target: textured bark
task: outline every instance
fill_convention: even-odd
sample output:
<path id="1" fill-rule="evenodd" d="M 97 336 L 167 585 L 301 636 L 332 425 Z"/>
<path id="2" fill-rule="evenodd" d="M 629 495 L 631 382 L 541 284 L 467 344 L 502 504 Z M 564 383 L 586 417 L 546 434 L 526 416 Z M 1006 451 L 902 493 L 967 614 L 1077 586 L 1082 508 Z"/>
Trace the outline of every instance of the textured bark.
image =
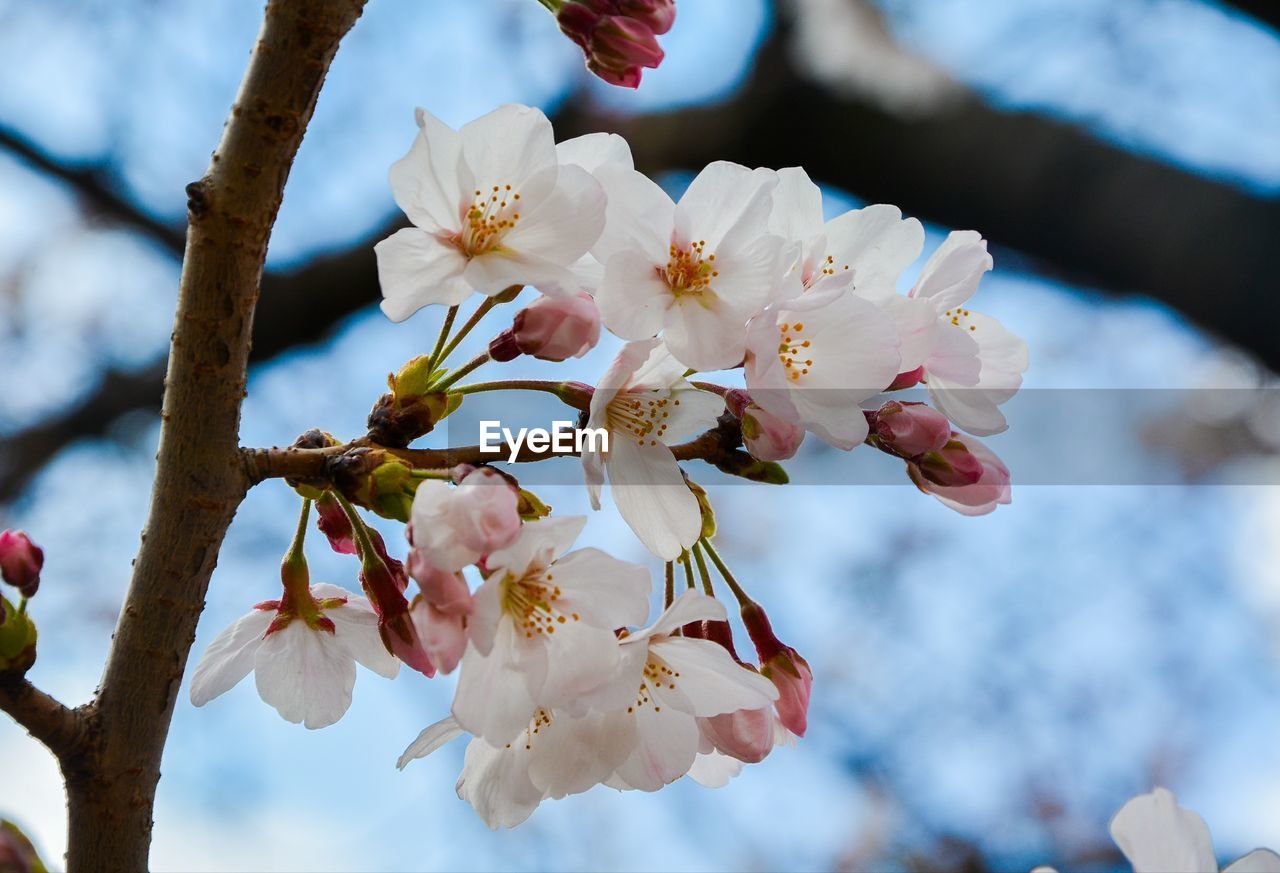
<path id="1" fill-rule="evenodd" d="M 70 872 L 143 870 L 147 866 L 155 789 L 174 704 L 208 585 L 225 532 L 249 484 L 238 450 L 239 414 L 245 386 L 254 313 L 269 236 L 291 166 L 338 43 L 360 15 L 364 0 L 272 0 L 241 88 L 206 176 L 188 187 L 189 224 L 162 414 L 163 422 L 149 517 L 92 715 L 88 747 L 76 761 L 65 762 L 70 818 L 67 863 Z"/>

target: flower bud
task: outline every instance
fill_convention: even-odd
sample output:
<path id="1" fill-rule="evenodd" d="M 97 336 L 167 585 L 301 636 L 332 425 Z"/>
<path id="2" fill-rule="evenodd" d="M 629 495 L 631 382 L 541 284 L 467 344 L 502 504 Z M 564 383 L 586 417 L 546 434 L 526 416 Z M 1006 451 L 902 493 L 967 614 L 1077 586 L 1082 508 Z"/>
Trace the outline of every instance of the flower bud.
<path id="1" fill-rule="evenodd" d="M 7 583 L 19 589 L 23 597 L 29 598 L 35 595 L 39 587 L 40 575 L 44 560 L 43 550 L 33 543 L 25 532 L 6 530 L 0 533 L 0 574 Z"/>
<path id="2" fill-rule="evenodd" d="M 741 413 L 741 428 L 745 447 L 752 457 L 762 461 L 780 461 L 794 457 L 805 437 L 806 431 L 798 425 L 787 421 L 751 403 Z"/>
<path id="3" fill-rule="evenodd" d="M 510 545 L 520 533 L 519 493 L 503 475 L 488 467 L 479 467 L 467 473 L 456 488 L 437 480 L 429 480 L 420 487 L 412 509 L 414 550 L 423 552 L 422 559 L 448 571 L 459 570 L 496 550 Z"/>
<path id="4" fill-rule="evenodd" d="M 921 478 L 934 485 L 946 487 L 962 487 L 977 483 L 983 475 L 983 463 L 979 458 L 972 454 L 964 441 L 956 434 L 952 433 L 950 438 L 940 449 L 915 457 L 909 467 L 913 479 Z"/>
<path id="5" fill-rule="evenodd" d="M 335 496 L 330 492 L 325 492 L 315 501 L 318 528 L 326 537 L 333 550 L 338 553 L 353 555 L 357 553 L 353 530 L 348 516 Z"/>
<path id="6" fill-rule="evenodd" d="M 764 708 L 739 710 L 699 720 L 703 736 L 713 744 L 718 751 L 745 763 L 758 763 L 768 756 L 774 745 L 774 729 L 773 714 L 769 706 Z"/>
<path id="7" fill-rule="evenodd" d="M 643 67 L 656 68 L 665 56 L 655 37 L 670 30 L 675 18 L 674 0 L 570 0 L 560 7 L 556 17 L 561 30 L 583 49 L 588 69 L 610 84 L 634 88 L 640 84 Z"/>
<path id="8" fill-rule="evenodd" d="M 410 555 L 409 564 L 410 575 L 418 582 L 423 598 L 434 607 L 443 613 L 451 615 L 468 615 L 472 613 L 474 606 L 473 598 L 468 585 L 461 573 L 442 570 L 436 567 L 419 552 Z"/>
<path id="9" fill-rule="evenodd" d="M 782 725 L 797 736 L 803 737 L 807 727 L 807 714 L 813 678 L 811 669 L 802 656 L 777 638 L 763 609 L 759 604 L 749 603 L 741 608 L 742 618 L 757 651 L 761 674 L 772 681 L 780 694 L 775 707 Z"/>
<path id="10" fill-rule="evenodd" d="M 974 516 L 990 513 L 999 505 L 1011 503 L 1011 479 L 1008 467 L 984 444 L 970 436 L 953 434 L 948 446 L 958 445 L 953 454 L 965 453 L 969 465 L 978 467 L 978 475 L 958 485 L 948 485 L 937 481 L 937 476 L 931 477 L 921 464 L 908 463 L 908 473 L 920 490 L 935 496 L 945 505 L 964 515 Z"/>
<path id="11" fill-rule="evenodd" d="M 8 820 L 0 819 L 0 870 L 9 873 L 44 873 L 46 868 L 32 843 L 16 825 Z"/>
<path id="12" fill-rule="evenodd" d="M 425 595 L 415 598 L 410 611 L 417 633 L 428 656 L 442 674 L 449 674 L 456 668 L 465 651 L 467 643 L 466 620 L 464 615 L 448 612 L 429 602 Z"/>
<path id="13" fill-rule="evenodd" d="M 594 299 L 585 293 L 574 296 L 556 297 L 544 296 L 516 314 L 511 331 L 515 343 L 521 352 L 539 359 L 558 362 L 573 357 L 582 357 L 598 343 L 601 330 L 601 317 Z"/>
<path id="14" fill-rule="evenodd" d="M 389 652 L 407 665 L 430 678 L 435 675 L 436 670 L 420 639 L 409 611 L 409 603 L 404 594 L 407 583 L 403 564 L 385 554 L 385 547 L 376 531 L 369 529 L 370 540 L 374 542 L 374 553 L 362 555 L 360 581 L 378 618 L 378 630 L 384 645 Z"/>
<path id="15" fill-rule="evenodd" d="M 950 439 L 951 431 L 950 423 L 945 416 L 923 403 L 888 401 L 876 412 L 868 414 L 872 432 L 879 447 L 905 458 L 913 458 L 926 453 L 941 451 Z"/>
<path id="16" fill-rule="evenodd" d="M 0 595 L 0 609 L 5 615 L 4 621 L 0 624 L 0 673 L 12 672 L 21 674 L 26 672 L 35 663 L 37 635 L 36 627 L 27 614 L 16 609 L 10 601 Z"/>
<path id="17" fill-rule="evenodd" d="M 744 451 L 737 450 L 712 458 L 711 462 L 716 468 L 725 473 L 752 481 L 776 485 L 783 485 L 789 483 L 789 477 L 784 468 L 775 462 L 757 460 Z"/>
<path id="18" fill-rule="evenodd" d="M 331 467 L 334 483 L 349 500 L 386 518 L 403 522 L 408 522 L 414 495 L 422 481 L 413 476 L 413 468 L 406 462 L 383 450 L 360 447 L 349 451 L 333 461 Z"/>
<path id="19" fill-rule="evenodd" d="M 384 394 L 376 403 L 367 420 L 369 438 L 378 444 L 396 448 L 408 446 L 412 441 L 431 432 L 439 422 L 458 409 L 462 401 L 462 395 L 435 392 L 417 395 Z"/>

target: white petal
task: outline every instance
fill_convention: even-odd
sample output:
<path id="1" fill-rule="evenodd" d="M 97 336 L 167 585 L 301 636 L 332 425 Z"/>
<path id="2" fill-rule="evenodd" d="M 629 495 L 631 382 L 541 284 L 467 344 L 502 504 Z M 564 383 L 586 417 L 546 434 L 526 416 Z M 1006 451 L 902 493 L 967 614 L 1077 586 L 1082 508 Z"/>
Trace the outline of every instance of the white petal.
<path id="1" fill-rule="evenodd" d="M 696 621 L 722 621 L 727 619 L 727 613 L 720 601 L 692 589 L 686 589 L 677 596 L 675 600 L 659 617 L 652 626 L 628 637 L 624 641 L 624 646 L 637 645 L 653 637 L 669 635 L 684 625 Z"/>
<path id="2" fill-rule="evenodd" d="M 527 522 L 521 528 L 520 534 L 511 545 L 490 554 L 486 562 L 488 567 L 507 571 L 519 576 L 536 563 L 545 566 L 569 550 L 584 528 L 587 520 L 585 516 L 554 516 L 545 519 Z"/>
<path id="3" fill-rule="evenodd" d="M 647 357 L 634 369 L 627 386 L 629 391 L 657 391 L 688 386 L 684 379 L 684 374 L 688 368 L 674 357 L 666 345 L 660 342 L 651 346 Z"/>
<path id="4" fill-rule="evenodd" d="M 513 285 L 531 285 L 548 294 L 561 295 L 578 293 L 582 288 L 579 275 L 567 266 L 533 254 L 524 254 L 505 247 L 470 258 L 462 277 L 475 290 L 488 296 L 495 296 Z"/>
<path id="5" fill-rule="evenodd" d="M 587 548 L 572 552 L 557 561 L 553 569 L 554 583 L 562 592 L 562 610 L 579 613 L 583 621 L 597 627 L 610 629 L 640 625 L 647 616 L 651 576 L 646 567 L 617 559 L 595 548 Z"/>
<path id="6" fill-rule="evenodd" d="M 459 724 L 470 733 L 500 745 L 511 741 L 528 723 L 536 708 L 525 673 L 518 669 L 514 650 L 515 632 L 510 616 L 504 616 L 495 635 L 492 649 L 488 655 L 483 655 L 471 644 L 462 660 L 452 711 Z"/>
<path id="7" fill-rule="evenodd" d="M 827 254 L 831 256 L 838 268 L 850 266 L 856 287 L 883 285 L 893 290 L 899 274 L 921 254 L 924 240 L 923 226 L 915 219 L 902 219 L 900 210 L 894 206 L 879 204 L 848 212 L 826 224 Z"/>
<path id="8" fill-rule="evenodd" d="M 1194 812 L 1181 808 L 1168 790 L 1157 787 L 1153 792 L 1132 798 L 1116 813 L 1110 824 L 1111 835 L 1137 873 L 1211 873 L 1218 868 L 1209 831 L 1203 820 Z"/>
<path id="9" fill-rule="evenodd" d="M 801 167 L 779 169 L 777 186 L 772 193 L 773 208 L 769 223 L 769 231 L 787 240 L 805 244 L 823 234 L 823 208 L 821 192 Z"/>
<path id="10" fill-rule="evenodd" d="M 567 618 L 565 623 L 556 626 L 553 634 L 549 634 L 545 648 L 547 663 L 546 676 L 534 696 L 538 705 L 552 707 L 570 703 L 575 699 L 604 685 L 612 677 L 619 662 L 618 642 L 613 630 L 597 627 Z"/>
<path id="11" fill-rule="evenodd" d="M 238 683 L 253 669 L 255 656 L 267 628 L 275 616 L 275 611 L 254 609 L 220 632 L 205 651 L 194 671 L 190 687 L 190 697 L 192 704 L 198 707 L 221 695 Z"/>
<path id="12" fill-rule="evenodd" d="M 700 371 L 710 371 L 728 369 L 737 365 L 744 359 L 748 316 L 711 293 L 702 297 L 678 299 L 666 312 L 663 324 L 664 339 L 673 356 L 688 368 Z"/>
<path id="13" fill-rule="evenodd" d="M 284 628 L 268 636 L 258 650 L 255 662 L 256 685 L 262 699 L 277 709 L 282 717 L 293 723 L 302 723 L 309 729 L 318 729 L 337 722 L 350 706 L 356 673 L 354 659 L 327 631 L 313 631 L 300 620 L 294 620 Z"/>
<path id="14" fill-rule="evenodd" d="M 525 209 L 532 209 L 550 193 L 555 183 L 555 173 L 547 171 L 559 168 L 551 123 L 539 109 L 509 103 L 463 126 L 459 132 L 463 155 L 474 177 L 475 188 L 484 191 L 509 184 L 521 194 Z"/>
<path id="15" fill-rule="evenodd" d="M 613 500 L 623 518 L 646 547 L 662 560 L 673 560 L 698 539 L 702 527 L 701 513 L 697 500 L 689 489 L 670 449 L 662 444 L 641 445 L 622 435 L 614 434 L 606 462 Z"/>
<path id="16" fill-rule="evenodd" d="M 697 754 L 700 736 L 696 721 L 690 714 L 663 706 L 659 712 L 652 704 L 636 707 L 633 717 L 635 722 L 635 747 L 624 763 L 617 768 L 616 775 L 629 787 L 643 791 L 655 791 L 686 774 L 692 766 Z"/>
<path id="17" fill-rule="evenodd" d="M 706 166 L 690 184 L 677 206 L 687 219 L 692 238 L 682 242 L 706 241 L 706 251 L 719 253 L 721 248 L 739 248 L 768 233 L 769 218 L 772 207 L 771 192 L 778 182 L 777 173 L 766 169 L 752 169 L 727 161 L 716 161 Z"/>
<path id="18" fill-rule="evenodd" d="M 591 173 L 605 165 L 616 165 L 629 169 L 633 168 L 632 154 L 628 143 L 622 136 L 611 133 L 592 133 L 561 142 L 556 147 L 558 159 L 561 164 L 576 164 Z"/>
<path id="19" fill-rule="evenodd" d="M 603 188 L 586 170 L 574 165 L 560 168 L 554 190 L 540 203 L 524 212 L 517 226 L 504 236 L 502 246 L 524 254 L 530 254 L 561 266 L 568 266 L 584 255 L 597 241 L 604 225 L 606 200 Z M 531 279 L 529 284 L 538 284 Z"/>
<path id="20" fill-rule="evenodd" d="M 542 800 L 543 794 L 529 779 L 528 770 L 530 755 L 523 742 L 513 744 L 509 747 L 495 747 L 481 739 L 475 739 L 468 745 L 464 758 L 463 770 L 456 787 L 459 797 L 470 804 L 490 828 L 514 827 L 527 819 Z"/>
<path id="21" fill-rule="evenodd" d="M 771 681 L 734 661 L 726 649 L 716 643 L 706 640 L 678 637 L 667 637 L 652 642 L 650 648 L 653 655 L 665 661 L 680 677 L 675 682 L 676 688 L 684 694 L 694 707 L 693 716 L 706 717 L 743 709 L 761 709 L 777 699 L 778 691 Z"/>
<path id="22" fill-rule="evenodd" d="M 402 770 L 410 761 L 427 756 L 464 732 L 453 717 L 448 717 L 425 728 L 405 750 L 397 761 L 396 768 Z"/>
<path id="23" fill-rule="evenodd" d="M 555 710 L 549 720 L 530 741 L 529 777 L 535 786 L 554 799 L 583 792 L 607 779 L 626 759 L 634 746 L 634 730 L 624 730 L 633 720 L 595 714 L 582 717 L 573 717 Z"/>
<path id="24" fill-rule="evenodd" d="M 387 678 L 395 678 L 399 669 L 399 660 L 388 652 L 377 629 L 377 616 L 369 609 L 363 609 L 349 604 L 325 611 L 324 615 L 334 622 L 336 640 L 352 658 L 368 669 Z M 372 623 L 368 619 L 369 615 L 374 617 Z"/>
<path id="25" fill-rule="evenodd" d="M 1223 869 L 1223 873 L 1280 873 L 1280 856 L 1268 849 L 1257 849 L 1243 856 Z"/>
<path id="26" fill-rule="evenodd" d="M 741 761 L 716 751 L 705 754 L 699 754 L 687 775 L 694 781 L 707 788 L 719 788 L 724 786 L 741 772 L 743 765 Z"/>
<path id="27" fill-rule="evenodd" d="M 633 251 L 646 257 L 653 264 L 667 264 L 674 225 L 675 205 L 663 189 L 645 175 L 618 164 L 604 164 L 593 172 L 604 188 L 608 199 L 605 227 L 592 252 L 603 264 L 620 251 Z"/>
<path id="28" fill-rule="evenodd" d="M 679 405 L 669 404 L 670 416 L 662 422 L 667 426 L 661 440 L 670 445 L 681 443 L 717 426 L 718 420 L 725 410 L 724 399 L 719 395 L 693 387 L 683 382 L 683 386 L 672 392 L 672 397 L 679 401 Z"/>
<path id="29" fill-rule="evenodd" d="M 975 231 L 953 231 L 926 263 L 911 295 L 931 300 L 940 312 L 960 306 L 972 296 L 984 273 L 992 269 L 993 262 L 986 248 L 986 242 Z"/>
<path id="30" fill-rule="evenodd" d="M 612 255 L 605 263 L 603 278 L 596 295 L 603 322 L 610 331 L 625 339 L 642 340 L 652 337 L 662 328 L 665 313 L 673 304 L 674 299 L 669 286 L 660 276 L 654 261 L 638 251 L 625 250 Z"/>
<path id="31" fill-rule="evenodd" d="M 895 293 L 873 299 L 874 303 L 892 320 L 899 334 L 900 372 L 909 372 L 921 366 L 933 351 L 936 335 L 940 327 L 934 308 L 928 301 L 907 297 Z"/>
<path id="32" fill-rule="evenodd" d="M 473 293 L 473 289 L 462 277 L 468 261 L 457 248 L 417 228 L 404 228 L 374 246 L 382 297 L 381 309 L 393 321 L 402 321 L 423 307 L 434 304 L 449 306 L 457 305 Z"/>
<path id="33" fill-rule="evenodd" d="M 469 171 L 462 160 L 461 141 L 458 134 L 426 110 L 419 108 L 416 114 L 419 131 L 408 154 L 392 166 L 389 172 L 389 181 L 395 201 L 415 225 L 428 232 L 450 235 L 461 228 L 463 205 L 470 202 L 472 183 Z"/>

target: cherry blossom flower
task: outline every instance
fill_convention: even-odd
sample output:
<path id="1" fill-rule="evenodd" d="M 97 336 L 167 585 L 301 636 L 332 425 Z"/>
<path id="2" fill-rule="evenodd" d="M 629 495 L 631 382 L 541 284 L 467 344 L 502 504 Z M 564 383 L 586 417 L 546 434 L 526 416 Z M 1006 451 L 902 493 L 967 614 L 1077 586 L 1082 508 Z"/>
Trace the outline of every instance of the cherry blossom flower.
<path id="1" fill-rule="evenodd" d="M 994 266 L 982 237 L 974 231 L 953 231 L 929 259 L 909 296 L 932 303 L 938 328 L 931 353 L 923 363 L 923 379 L 927 383 L 933 404 L 961 429 L 979 436 L 993 435 L 1007 429 L 1007 421 L 998 407 L 1016 394 L 1029 363 L 1026 343 L 1005 329 L 997 320 L 965 308 L 965 304 L 976 290 L 983 274 Z"/>
<path id="2" fill-rule="evenodd" d="M 697 621 L 724 621 L 727 617 L 723 606 L 714 599 L 688 589 L 648 628 L 623 638 L 619 645 L 620 659 L 616 677 L 588 698 L 592 709 L 608 713 L 605 717 L 612 742 L 624 742 L 631 750 L 607 783 L 614 787 L 654 791 L 688 773 L 703 747 L 703 735 L 699 720 L 739 711 L 768 708 L 778 697 L 778 690 L 765 678 L 736 662 L 726 649 L 716 642 L 678 635 L 682 626 Z"/>
<path id="3" fill-rule="evenodd" d="M 958 444 L 960 453 L 967 453 L 982 469 L 974 482 L 965 467 L 959 471 L 968 484 L 947 485 L 931 480 L 919 464 L 920 459 L 908 464 L 908 473 L 919 489 L 932 495 L 945 505 L 964 515 L 973 516 L 988 514 L 997 507 L 1011 502 L 1011 478 L 1008 468 L 987 446 L 974 437 L 953 433 L 948 446 Z M 942 477 L 932 474 L 935 480 Z"/>
<path id="4" fill-rule="evenodd" d="M 767 302 L 785 268 L 780 258 L 783 239 L 769 233 L 770 193 L 777 180 L 775 172 L 715 161 L 695 178 L 677 204 L 646 176 L 617 164 L 599 167 L 595 172 L 608 194 L 607 223 L 592 252 L 605 268 L 597 296 L 605 326 L 625 340 L 642 340 L 662 334 L 673 356 L 683 364 L 700 371 L 738 366 L 745 352 L 746 322 Z"/>
<path id="5" fill-rule="evenodd" d="M 475 292 L 493 297 L 513 284 L 533 284 L 545 293 L 577 293 L 582 282 L 568 268 L 595 244 L 604 221 L 605 197 L 597 181 L 579 166 L 559 164 L 551 124 L 540 110 L 508 104 L 454 131 L 423 109 L 417 110 L 419 133 L 409 153 L 390 169 L 393 197 L 415 226 L 400 230 L 375 246 L 383 298 L 382 310 L 396 322 L 431 304 L 456 305 Z"/>
<path id="6" fill-rule="evenodd" d="M 562 705 L 608 681 L 618 663 L 619 647 L 613 629 L 639 622 L 647 611 L 649 571 L 591 548 L 566 553 L 584 526 L 585 517 L 564 517 L 526 523 L 513 544 L 486 557 L 487 579 L 476 592 L 468 631 L 470 642 L 462 661 L 452 714 L 467 731 L 498 745 L 508 743 L 527 725 L 537 709 Z"/>
<path id="7" fill-rule="evenodd" d="M 441 673 L 449 674 L 456 668 L 465 651 L 467 640 L 466 626 L 467 618 L 474 610 L 473 599 L 466 582 L 460 573 L 441 570 L 425 560 L 411 561 L 410 572 L 419 584 L 422 593 L 413 600 L 410 611 L 421 644 L 430 660 Z"/>
<path id="8" fill-rule="evenodd" d="M 721 397 L 695 388 L 684 379 L 685 368 L 655 339 L 627 343 L 604 375 L 592 394 L 587 428 L 605 428 L 609 435 L 608 452 L 594 444 L 581 454 L 593 508 L 600 509 L 599 494 L 607 473 L 615 505 L 626 522 L 650 551 L 664 560 L 672 560 L 699 538 L 703 521 L 696 497 L 688 488 L 670 446 L 714 426 L 725 405 Z"/>
<path id="9" fill-rule="evenodd" d="M 510 545 L 520 533 L 517 492 L 507 480 L 491 468 L 479 467 L 467 473 L 455 488 L 440 480 L 426 480 L 420 484 L 414 497 L 411 515 L 414 552 L 422 559 L 442 570 L 455 571 L 476 562 L 491 551 Z"/>
<path id="10" fill-rule="evenodd" d="M 1111 835 L 1137 873 L 1216 873 L 1219 869 L 1210 833 L 1203 819 L 1195 813 L 1179 806 L 1173 794 L 1164 788 L 1156 788 L 1153 792 L 1133 797 L 1115 814 L 1110 825 Z M 1266 849 L 1256 849 L 1224 868 L 1224 873 L 1280 873 L 1280 855 Z"/>
<path id="11" fill-rule="evenodd" d="M 866 440 L 868 425 L 859 404 L 881 392 L 900 371 L 899 332 L 893 321 L 874 304 L 844 287 L 816 287 L 798 296 L 772 304 L 751 322 L 745 370 L 747 386 L 753 400 L 769 413 L 801 426 L 837 448 L 849 450 Z"/>
<path id="12" fill-rule="evenodd" d="M 322 583 L 309 587 L 310 603 L 298 602 L 302 598 L 262 602 L 215 637 L 195 669 L 190 688 L 191 702 L 200 707 L 229 690 L 252 671 L 260 697 L 288 721 L 316 730 L 337 722 L 350 706 L 357 662 L 384 677 L 395 678 L 400 663 L 386 651 L 378 631 L 378 617 L 366 599 L 336 586 Z"/>
<path id="13" fill-rule="evenodd" d="M 585 292 L 575 296 L 541 297 L 516 314 L 512 327 L 495 337 L 489 347 L 490 357 L 496 361 L 512 360 L 521 353 L 543 360 L 559 362 L 572 357 L 582 357 L 598 343 L 601 325 L 599 311 L 592 297 Z"/>

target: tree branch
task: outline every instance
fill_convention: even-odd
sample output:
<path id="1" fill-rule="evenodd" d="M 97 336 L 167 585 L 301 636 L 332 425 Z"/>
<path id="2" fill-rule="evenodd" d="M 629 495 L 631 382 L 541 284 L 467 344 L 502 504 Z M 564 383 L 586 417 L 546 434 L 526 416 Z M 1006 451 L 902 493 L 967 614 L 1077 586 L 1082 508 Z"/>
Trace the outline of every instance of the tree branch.
<path id="1" fill-rule="evenodd" d="M 1274 0 L 1224 0 L 1224 6 L 1232 8 L 1254 19 L 1258 24 L 1269 27 L 1274 30 L 1280 31 L 1280 4 Z"/>
<path id="2" fill-rule="evenodd" d="M 60 761 L 65 762 L 84 751 L 87 741 L 88 719 L 84 712 L 68 708 L 49 695 L 36 688 L 23 676 L 0 673 L 0 709 L 7 713 L 33 737 L 50 749 Z"/>
<path id="3" fill-rule="evenodd" d="M 75 779 L 68 777 L 69 871 L 141 870 L 147 867 L 155 787 L 176 696 L 222 539 L 248 486 L 237 445 L 240 410 L 247 374 L 250 340 L 268 241 L 291 167 L 338 43 L 359 17 L 365 0 L 271 0 L 237 98 L 206 176 L 188 187 L 189 228 L 167 372 L 156 474 L 149 517 L 95 703 L 98 732 L 91 761 Z"/>
<path id="4" fill-rule="evenodd" d="M 105 167 L 93 164 L 70 166 L 52 157 L 18 132 L 8 127 L 0 127 L 0 147 L 41 172 L 64 182 L 78 195 L 91 211 L 133 228 L 177 257 L 181 257 L 184 245 L 184 231 L 148 215 L 117 192 L 110 175 Z"/>

